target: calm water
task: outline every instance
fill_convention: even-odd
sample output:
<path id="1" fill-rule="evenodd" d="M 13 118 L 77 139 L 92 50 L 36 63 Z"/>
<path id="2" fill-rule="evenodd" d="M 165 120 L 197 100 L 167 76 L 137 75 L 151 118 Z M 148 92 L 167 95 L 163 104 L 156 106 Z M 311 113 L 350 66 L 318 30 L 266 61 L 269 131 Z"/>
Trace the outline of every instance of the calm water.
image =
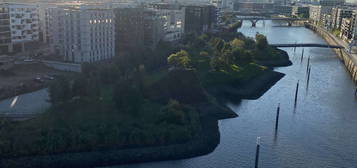
<path id="1" fill-rule="evenodd" d="M 48 94 L 47 89 L 42 89 L 37 91 L 25 94 L 24 94 L 14 97 L 0 101 L 0 114 L 9 114 L 11 117 L 11 114 L 32 114 L 44 112 L 46 109 L 50 107 L 50 103 L 46 101 L 50 98 Z"/>
<path id="2" fill-rule="evenodd" d="M 306 91 L 306 68 L 307 58 L 300 64 L 301 49 L 297 48 L 295 56 L 292 48 L 287 48 L 294 63 L 293 66 L 275 69 L 287 75 L 270 89 L 267 93 L 257 100 L 244 100 L 240 105 L 230 104 L 227 105 L 241 116 L 233 119 L 220 121 L 221 142 L 215 151 L 205 156 L 176 161 L 167 161 L 130 165 L 116 166 L 122 168 L 216 168 L 223 167 L 227 168 L 254 167 L 255 142 L 257 136 L 262 137 L 260 168 L 275 168 L 279 167 L 290 168 L 338 168 L 343 167 L 348 168 L 357 167 L 357 101 L 353 95 L 355 86 L 342 63 L 338 60 L 330 49 L 314 48 L 305 48 L 305 56 L 311 56 L 311 62 L 312 68 L 309 89 Z M 257 31 L 266 35 L 270 43 L 293 43 L 297 42 L 316 43 L 326 43 L 320 37 L 309 30 L 302 27 L 273 27 L 277 22 L 266 21 L 258 23 L 256 28 L 250 28 L 250 23 L 246 21 L 240 31 L 249 36 L 254 36 Z M 281 108 L 279 130 L 275 137 L 274 125 L 277 103 L 281 103 Z M 300 80 L 300 89 L 297 108 L 295 112 L 293 106 L 295 87 L 298 80 Z"/>

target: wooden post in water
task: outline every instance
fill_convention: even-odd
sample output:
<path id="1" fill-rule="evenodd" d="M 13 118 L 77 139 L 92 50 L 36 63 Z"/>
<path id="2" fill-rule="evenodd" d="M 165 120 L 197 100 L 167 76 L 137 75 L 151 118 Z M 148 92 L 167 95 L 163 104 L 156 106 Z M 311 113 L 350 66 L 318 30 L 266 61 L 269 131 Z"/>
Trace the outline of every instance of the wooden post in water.
<path id="1" fill-rule="evenodd" d="M 307 88 L 305 89 L 308 89 L 309 85 L 310 76 L 311 72 L 311 66 L 309 66 L 308 70 L 307 83 Z"/>
<path id="2" fill-rule="evenodd" d="M 301 64 L 303 61 L 304 53 L 304 49 L 303 47 L 301 58 Z"/>
<path id="3" fill-rule="evenodd" d="M 299 81 L 298 81 L 296 86 L 295 97 L 294 103 L 294 107 L 296 107 L 297 103 L 298 94 L 299 86 Z"/>
<path id="4" fill-rule="evenodd" d="M 294 50 L 294 54 L 296 51 L 296 46 L 297 42 L 295 42 Z"/>
<path id="5" fill-rule="evenodd" d="M 279 103 L 277 108 L 276 119 L 275 125 L 275 129 L 277 132 L 279 121 L 280 107 L 280 103 Z"/>
<path id="6" fill-rule="evenodd" d="M 308 74 L 308 72 L 310 65 L 310 59 L 311 55 L 310 57 L 309 55 L 307 63 L 307 67 L 306 71 Z"/>
<path id="7" fill-rule="evenodd" d="M 256 145 L 256 149 L 255 164 L 255 168 L 258 168 L 259 157 L 260 149 L 260 137 L 257 137 Z"/>

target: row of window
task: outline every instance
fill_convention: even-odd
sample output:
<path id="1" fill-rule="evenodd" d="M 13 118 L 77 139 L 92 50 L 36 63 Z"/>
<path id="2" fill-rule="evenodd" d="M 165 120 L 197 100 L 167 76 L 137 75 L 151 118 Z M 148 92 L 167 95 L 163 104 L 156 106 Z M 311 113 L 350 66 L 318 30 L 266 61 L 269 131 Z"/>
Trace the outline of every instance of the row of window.
<path id="1" fill-rule="evenodd" d="M 95 19 L 93 20 L 89 20 L 89 23 L 91 24 L 95 24 L 99 23 L 97 24 L 104 23 L 112 23 L 112 19 L 104 19 L 106 20 L 102 19 L 103 20 L 97 19 L 99 20 Z"/>

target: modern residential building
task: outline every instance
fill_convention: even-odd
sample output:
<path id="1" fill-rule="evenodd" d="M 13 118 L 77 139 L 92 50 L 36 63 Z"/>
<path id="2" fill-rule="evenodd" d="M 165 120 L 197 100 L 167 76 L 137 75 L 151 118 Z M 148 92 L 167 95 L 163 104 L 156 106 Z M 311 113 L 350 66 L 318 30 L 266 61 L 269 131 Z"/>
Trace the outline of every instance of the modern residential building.
<path id="1" fill-rule="evenodd" d="M 253 2 L 244 2 L 236 1 L 234 4 L 234 8 L 233 6 L 234 11 L 238 11 L 244 13 L 258 12 L 261 13 L 273 13 L 275 8 L 273 6 L 277 4 L 271 3 Z"/>
<path id="2" fill-rule="evenodd" d="M 310 5 L 309 8 L 309 19 L 315 24 L 319 23 L 321 19 L 321 6 L 319 5 Z"/>
<path id="3" fill-rule="evenodd" d="M 163 30 L 164 25 L 164 21 L 160 14 L 157 10 L 152 10 L 148 9 L 144 11 L 144 43 L 145 47 L 154 48 L 156 48 L 157 44 L 163 39 L 164 35 L 164 28 Z"/>
<path id="4" fill-rule="evenodd" d="M 171 3 L 173 4 L 167 3 L 153 3 L 152 6 L 159 14 L 163 20 L 164 37 L 163 38 L 164 41 L 171 41 L 171 42 L 180 40 L 183 36 L 184 32 L 185 16 L 185 10 L 186 8 L 176 3 Z"/>
<path id="5" fill-rule="evenodd" d="M 115 53 L 114 17 L 113 10 L 109 9 L 86 6 L 78 6 L 76 7 L 64 7 L 50 8 L 48 17 L 51 21 L 49 25 L 50 35 L 50 41 L 54 46 L 58 52 L 58 53 L 63 55 L 65 61 L 77 63 L 93 62 L 110 59 L 110 58 L 114 57 Z"/>
<path id="6" fill-rule="evenodd" d="M 292 9 L 292 16 L 307 18 L 309 18 L 309 8 L 310 10 L 309 6 L 293 6 Z"/>
<path id="7" fill-rule="evenodd" d="M 0 4 L 0 54 L 2 53 L 24 51 L 25 49 L 25 45 L 35 42 L 39 40 L 39 20 L 38 9 L 36 5 L 28 4 L 4 3 Z"/>
<path id="8" fill-rule="evenodd" d="M 290 16 L 292 15 L 292 6 L 284 5 L 275 5 L 274 8 L 275 13 L 274 11 L 274 13 L 279 15 Z"/>
<path id="9" fill-rule="evenodd" d="M 344 18 L 342 19 L 341 30 L 340 36 L 344 41 L 349 42 L 350 42 L 353 36 L 353 23 L 351 18 Z"/>
<path id="10" fill-rule="evenodd" d="M 195 32 L 197 33 L 206 32 L 211 30 L 215 27 L 217 20 L 217 12 L 216 7 L 215 7 L 211 5 L 184 5 L 185 9 L 184 30 L 185 33 Z"/>
<path id="11" fill-rule="evenodd" d="M 116 8 L 115 10 L 114 8 L 115 22 L 115 37 L 116 53 L 126 52 L 129 51 L 133 51 L 139 48 L 144 48 L 144 8 Z"/>
<path id="12" fill-rule="evenodd" d="M 315 24 L 320 24 L 322 25 L 326 24 L 327 20 L 330 16 L 327 15 L 331 15 L 332 11 L 332 7 L 327 6 L 315 5 L 310 5 L 309 8 L 309 19 Z"/>
<path id="13" fill-rule="evenodd" d="M 331 14 L 332 20 L 332 29 L 340 29 L 342 24 L 342 19 L 345 18 L 350 18 L 352 17 L 353 9 L 354 8 L 342 7 L 334 7 L 332 10 Z"/>

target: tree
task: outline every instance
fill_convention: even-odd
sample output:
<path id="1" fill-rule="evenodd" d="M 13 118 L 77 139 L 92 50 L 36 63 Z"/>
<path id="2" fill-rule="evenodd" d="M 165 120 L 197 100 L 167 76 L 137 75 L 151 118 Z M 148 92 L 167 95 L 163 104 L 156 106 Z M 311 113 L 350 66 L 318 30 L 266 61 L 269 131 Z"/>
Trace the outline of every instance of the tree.
<path id="1" fill-rule="evenodd" d="M 235 38 L 232 42 L 231 40 L 231 44 L 232 48 L 244 48 L 245 44 L 245 42 L 244 41 L 237 38 Z"/>
<path id="2" fill-rule="evenodd" d="M 168 64 L 169 64 L 177 68 L 184 68 L 182 69 L 188 68 L 191 61 L 190 58 L 190 56 L 187 51 L 183 50 L 181 50 L 178 52 L 170 55 L 167 60 L 168 60 Z"/>
<path id="3" fill-rule="evenodd" d="M 263 50 L 267 48 L 268 44 L 268 42 L 266 36 L 265 36 L 261 34 L 257 33 L 255 39 L 256 37 L 257 48 L 261 50 Z"/>
<path id="4" fill-rule="evenodd" d="M 125 80 L 127 81 L 122 81 L 118 84 L 115 87 L 113 99 L 115 103 L 118 110 L 118 111 L 126 113 L 129 112 L 134 113 L 138 112 L 142 105 L 144 100 L 142 94 L 137 86 L 137 85 L 130 81 Z"/>

